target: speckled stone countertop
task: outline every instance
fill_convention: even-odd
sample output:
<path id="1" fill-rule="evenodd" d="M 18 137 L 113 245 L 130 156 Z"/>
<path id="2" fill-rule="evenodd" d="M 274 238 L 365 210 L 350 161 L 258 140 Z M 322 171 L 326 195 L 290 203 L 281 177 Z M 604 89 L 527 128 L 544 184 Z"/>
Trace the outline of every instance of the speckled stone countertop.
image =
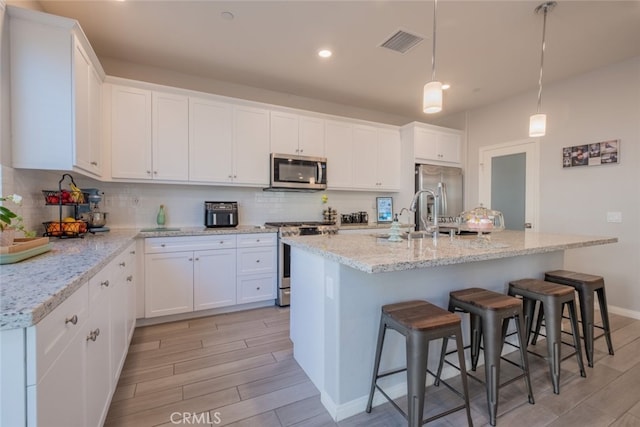
<path id="1" fill-rule="evenodd" d="M 538 233 L 528 233 L 516 231 L 505 231 L 492 234 L 489 246 L 481 247 L 476 245 L 476 236 L 455 237 L 452 241 L 447 235 L 440 235 L 436 246 L 431 238 L 407 240 L 393 242 L 379 236 L 364 234 L 354 234 L 286 237 L 281 240 L 287 244 L 322 256 L 328 259 L 368 273 L 379 273 L 440 266 L 551 252 L 568 249 L 613 243 L 617 242 L 617 238 L 611 237 L 585 236 Z"/>
<path id="2" fill-rule="evenodd" d="M 0 330 L 28 327 L 37 323 L 78 289 L 91 277 L 97 273 L 122 252 L 136 238 L 214 235 L 224 234 L 275 233 L 277 229 L 245 225 L 234 228 L 213 228 L 209 229 L 202 227 L 182 228 L 178 231 L 157 230 L 152 232 L 142 232 L 138 229 L 113 229 L 106 233 L 87 234 L 83 239 L 62 239 L 50 238 L 53 250 L 18 263 L 0 265 Z"/>

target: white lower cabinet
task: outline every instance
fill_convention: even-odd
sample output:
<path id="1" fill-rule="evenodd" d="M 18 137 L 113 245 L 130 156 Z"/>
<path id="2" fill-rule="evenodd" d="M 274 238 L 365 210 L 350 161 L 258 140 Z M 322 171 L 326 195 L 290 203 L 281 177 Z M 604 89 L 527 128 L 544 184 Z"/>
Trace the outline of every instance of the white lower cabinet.
<path id="1" fill-rule="evenodd" d="M 205 236 L 192 236 L 149 238 L 145 240 L 145 317 L 148 318 L 230 306 L 247 303 L 276 299 L 276 277 L 277 237 L 275 233 L 252 233 Z"/>
<path id="2" fill-rule="evenodd" d="M 24 354 L 15 360 L 11 369 L 17 371 L 23 371 L 24 375 L 5 375 L 4 369 L 0 381 L 2 390 L 11 390 L 12 397 L 3 393 L 1 397 L 0 425 L 47 426 L 66 426 L 91 427 L 103 425 L 127 351 L 134 324 L 127 314 L 130 306 L 134 307 L 135 289 L 132 285 L 135 268 L 135 253 L 132 245 L 85 283 L 36 325 L 24 329 L 0 331 L 0 351 L 4 355 Z"/>

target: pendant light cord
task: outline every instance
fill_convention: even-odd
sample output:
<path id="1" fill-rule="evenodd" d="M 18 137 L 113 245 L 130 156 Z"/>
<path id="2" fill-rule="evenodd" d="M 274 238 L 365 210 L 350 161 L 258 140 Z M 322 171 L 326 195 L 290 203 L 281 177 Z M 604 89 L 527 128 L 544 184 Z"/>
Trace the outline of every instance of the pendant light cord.
<path id="1" fill-rule="evenodd" d="M 539 85 L 537 105 L 537 113 L 540 113 L 541 105 L 543 74 L 544 56 L 546 44 L 545 40 L 546 32 L 546 25 L 547 15 L 548 11 L 552 9 L 556 4 L 555 2 L 549 2 L 542 4 L 535 9 L 538 14 L 541 10 L 544 14 L 543 21 L 542 42 L 540 64 Z"/>
<path id="2" fill-rule="evenodd" d="M 437 0 L 434 0 L 433 26 L 432 49 L 432 74 L 431 81 L 435 81 L 436 59 L 436 24 L 437 4 Z"/>

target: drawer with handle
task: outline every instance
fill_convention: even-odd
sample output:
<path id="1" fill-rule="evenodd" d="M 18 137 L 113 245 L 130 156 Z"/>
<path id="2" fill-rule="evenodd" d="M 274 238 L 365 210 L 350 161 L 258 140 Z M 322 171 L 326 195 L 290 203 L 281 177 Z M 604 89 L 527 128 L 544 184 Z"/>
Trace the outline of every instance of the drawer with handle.
<path id="1" fill-rule="evenodd" d="M 162 253 L 186 251 L 221 249 L 232 248 L 236 248 L 236 235 L 216 235 L 214 236 L 190 236 L 149 238 L 145 239 L 145 253 Z"/>

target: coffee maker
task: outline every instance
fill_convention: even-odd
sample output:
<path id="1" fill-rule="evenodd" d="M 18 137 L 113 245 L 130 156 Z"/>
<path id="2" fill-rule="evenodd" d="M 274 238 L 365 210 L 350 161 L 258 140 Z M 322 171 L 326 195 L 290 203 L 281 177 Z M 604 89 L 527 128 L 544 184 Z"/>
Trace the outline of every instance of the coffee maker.
<path id="1" fill-rule="evenodd" d="M 84 193 L 88 194 L 88 205 L 80 206 L 78 212 L 81 219 L 87 222 L 89 232 L 95 233 L 96 232 L 104 232 L 109 231 L 109 228 L 105 226 L 107 213 L 100 211 L 99 204 L 102 200 L 104 193 L 97 189 L 81 189 Z"/>

